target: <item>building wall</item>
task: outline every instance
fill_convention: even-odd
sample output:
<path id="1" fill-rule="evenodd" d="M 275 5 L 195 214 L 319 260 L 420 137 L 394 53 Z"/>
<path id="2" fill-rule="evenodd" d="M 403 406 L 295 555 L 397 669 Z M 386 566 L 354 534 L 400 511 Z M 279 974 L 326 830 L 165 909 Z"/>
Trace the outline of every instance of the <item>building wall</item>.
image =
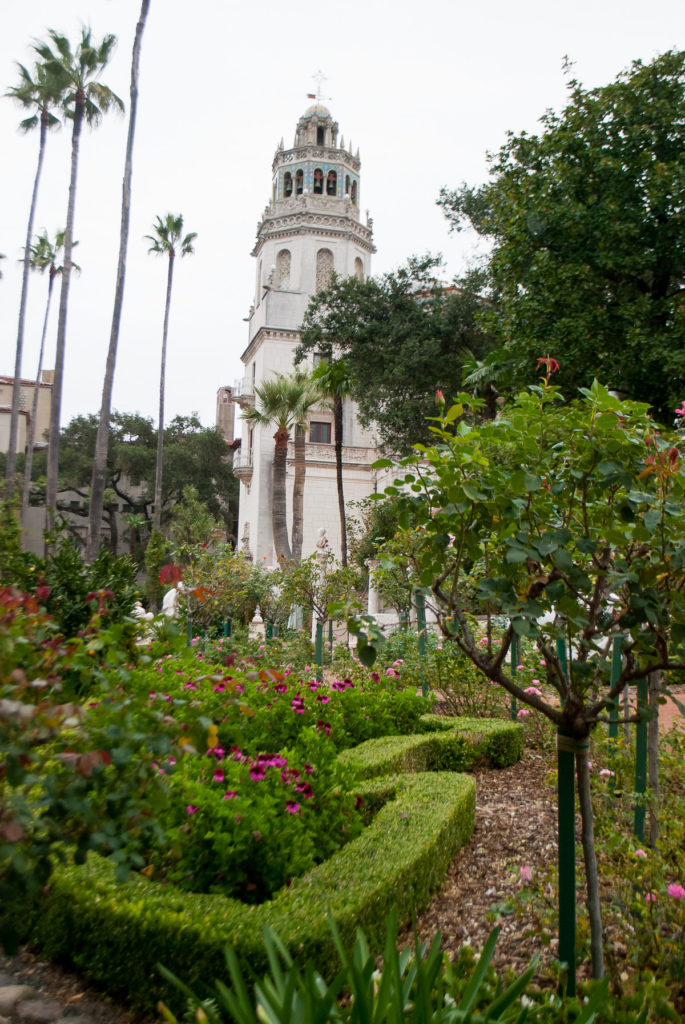
<path id="1" fill-rule="evenodd" d="M 46 444 L 49 426 L 52 391 L 52 371 L 44 371 L 39 389 L 35 434 L 35 444 Z M 35 387 L 35 381 L 21 379 L 20 384 L 20 413 L 16 452 L 23 453 L 26 446 Z M 14 384 L 14 377 L 0 377 L 0 451 L 7 452 L 9 448 L 10 418 Z"/>

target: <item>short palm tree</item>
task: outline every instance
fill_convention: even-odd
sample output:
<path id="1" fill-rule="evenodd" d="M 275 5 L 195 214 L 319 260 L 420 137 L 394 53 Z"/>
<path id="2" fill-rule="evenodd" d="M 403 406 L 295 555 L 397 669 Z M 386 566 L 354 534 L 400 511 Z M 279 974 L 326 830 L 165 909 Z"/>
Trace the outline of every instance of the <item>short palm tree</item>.
<path id="1" fill-rule="evenodd" d="M 54 246 L 45 231 L 37 237 L 30 247 L 30 269 L 42 273 L 48 270 L 48 291 L 41 338 L 29 429 L 27 441 L 21 512 L 22 520 L 25 524 L 30 495 L 34 444 L 39 395 L 46 336 L 52 295 L 55 278 L 63 272 L 63 265 L 58 265 L 59 256 L 64 247 L 64 231 L 57 232 Z M 72 260 L 72 267 L 77 273 L 80 269 Z M 72 249 L 79 243 L 73 242 Z"/>
<path id="2" fill-rule="evenodd" d="M 152 244 L 147 252 L 168 256 L 167 287 L 163 328 L 161 362 L 159 400 L 159 414 L 154 504 L 154 526 L 158 531 L 161 526 L 163 450 L 165 379 L 166 355 L 170 305 L 173 277 L 174 262 L 177 254 L 181 257 L 195 253 L 193 243 L 198 234 L 194 232 L 183 235 L 183 215 L 174 215 L 169 212 L 163 220 L 159 215 L 153 229 L 154 234 L 145 236 Z"/>
<path id="3" fill-rule="evenodd" d="M 341 539 L 341 563 L 344 568 L 347 564 L 347 540 L 345 506 L 343 484 L 343 463 L 342 459 L 343 437 L 343 410 L 344 400 L 351 395 L 351 384 L 348 367 L 344 359 L 329 361 L 323 360 L 315 369 L 312 376 L 312 382 L 319 390 L 320 397 L 331 401 L 334 419 L 334 438 L 337 486 Z"/>
<path id="4" fill-rule="evenodd" d="M 139 66 L 143 34 L 149 9 L 150 0 L 141 0 L 141 7 L 134 39 L 131 66 L 129 120 L 122 187 L 122 200 L 119 251 L 111 329 L 104 379 L 91 482 L 88 537 L 86 551 L 87 561 L 93 561 L 99 552 L 110 431 L 111 403 L 124 292 L 130 215 L 133 147 L 137 112 Z"/>
<path id="5" fill-rule="evenodd" d="M 63 86 L 62 110 L 72 123 L 71 169 L 64 246 L 64 268 L 62 274 L 50 423 L 46 489 L 46 504 L 50 513 L 56 506 L 58 479 L 60 418 L 66 338 L 68 298 L 72 264 L 73 233 L 80 139 L 83 122 L 96 127 L 105 112 L 112 108 L 123 110 L 123 103 L 113 91 L 98 81 L 111 56 L 116 41 L 114 35 L 105 35 L 100 43 L 92 41 L 90 29 L 84 28 L 79 42 L 73 52 L 68 39 L 53 30 L 49 30 L 50 44 L 37 44 L 35 48 L 46 68 L 46 72 Z"/>
<path id="6" fill-rule="evenodd" d="M 35 213 L 48 130 L 61 124 L 60 119 L 51 112 L 60 104 L 63 87 L 63 79 L 50 72 L 44 63 L 35 63 L 33 75 L 22 63 L 17 65 L 19 72 L 19 83 L 9 89 L 6 95 L 15 100 L 32 113 L 20 123 L 20 130 L 27 133 L 39 127 L 39 149 L 30 205 L 24 254 L 22 283 L 15 355 L 14 384 L 11 404 L 9 444 L 6 468 L 6 479 L 8 488 L 12 488 L 16 467 L 16 454 L 19 416 L 20 384 L 22 373 L 23 344 L 31 255 L 31 243 Z"/>
<path id="7" fill-rule="evenodd" d="M 290 561 L 293 556 L 288 536 L 286 504 L 286 483 L 287 449 L 291 431 L 307 417 L 303 407 L 305 396 L 312 390 L 308 378 L 302 374 L 288 376 L 278 374 L 255 387 L 255 394 L 260 404 L 244 411 L 243 416 L 248 422 L 267 427 L 276 426 L 274 457 L 272 471 L 272 528 L 274 545 L 278 561 Z M 293 538 L 298 539 L 301 553 L 302 521 L 302 500 L 298 505 L 293 501 Z M 305 480 L 302 476 L 302 493 Z"/>

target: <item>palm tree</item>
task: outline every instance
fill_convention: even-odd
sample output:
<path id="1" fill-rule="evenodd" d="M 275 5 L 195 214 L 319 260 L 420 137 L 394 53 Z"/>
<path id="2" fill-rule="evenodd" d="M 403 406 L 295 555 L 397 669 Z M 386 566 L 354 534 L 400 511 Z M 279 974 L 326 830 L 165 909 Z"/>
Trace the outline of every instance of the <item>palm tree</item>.
<path id="1" fill-rule="evenodd" d="M 6 468 L 6 481 L 8 492 L 13 486 L 16 467 L 16 456 L 23 349 L 23 343 L 31 254 L 31 242 L 39 185 L 43 164 L 48 129 L 59 125 L 61 120 L 52 113 L 52 109 L 60 103 L 63 89 L 62 76 L 56 76 L 45 64 L 35 63 L 33 77 L 24 65 L 18 64 L 20 83 L 10 88 L 6 95 L 35 112 L 20 123 L 20 130 L 26 133 L 37 127 L 39 128 L 39 150 L 30 206 L 23 263 L 23 271 L 15 355 L 14 383 L 11 406 L 9 444 Z"/>
<path id="2" fill-rule="evenodd" d="M 194 253 L 193 243 L 198 234 L 193 232 L 183 236 L 183 218 L 180 214 L 175 216 L 169 212 L 164 219 L 158 216 L 157 221 L 153 227 L 154 234 L 145 236 L 152 244 L 147 252 L 168 256 L 168 265 L 167 284 L 162 343 L 159 404 L 159 415 L 154 503 L 155 507 L 154 528 L 159 531 L 161 524 L 164 409 L 166 350 L 174 263 L 177 253 L 183 256 Z"/>
<path id="3" fill-rule="evenodd" d="M 64 231 L 57 232 L 54 246 L 50 240 L 46 231 L 37 237 L 30 247 L 30 269 L 43 273 L 48 270 L 48 291 L 41 338 L 29 429 L 27 440 L 21 512 L 22 521 L 25 526 L 30 495 L 33 455 L 37 413 L 45 343 L 52 295 L 55 278 L 63 272 L 63 266 L 57 264 L 59 253 L 64 247 Z M 80 272 L 78 265 L 72 262 L 72 267 L 75 271 Z M 73 242 L 72 249 L 79 243 Z"/>
<path id="4" fill-rule="evenodd" d="M 293 385 L 292 397 L 296 404 L 293 409 L 294 423 L 294 474 L 292 507 L 293 511 L 292 532 L 292 558 L 296 561 L 301 560 L 303 539 L 303 516 L 304 490 L 306 471 L 306 431 L 309 410 L 320 401 L 320 393 L 312 384 L 312 380 L 304 370 L 295 370 L 291 379 Z"/>
<path id="5" fill-rule="evenodd" d="M 109 345 L 104 380 L 90 491 L 89 527 L 86 551 L 87 561 L 93 561 L 97 556 L 100 544 L 101 524 L 105 490 L 112 394 L 123 299 L 129 229 L 133 147 L 137 109 L 139 64 L 143 33 L 151 0 L 142 0 L 133 46 L 131 68 L 129 120 L 122 191 L 120 238 L 115 294 Z"/>
<path id="6" fill-rule="evenodd" d="M 50 515 L 56 506 L 58 477 L 60 418 L 67 322 L 68 295 L 71 275 L 74 219 L 80 139 L 83 122 L 94 127 L 111 107 L 123 111 L 123 103 L 114 92 L 98 80 L 109 60 L 116 41 L 114 35 L 106 35 L 99 44 L 92 41 L 90 29 L 83 28 L 81 39 L 73 52 L 67 38 L 50 29 L 49 34 L 54 50 L 47 44 L 38 44 L 35 48 L 45 65 L 48 73 L 65 85 L 62 104 L 65 116 L 72 120 L 71 170 L 64 247 L 64 266 L 61 283 L 56 352 L 50 423 L 46 489 L 46 504 Z"/>
<path id="7" fill-rule="evenodd" d="M 334 418 L 334 437 L 336 472 L 341 538 L 341 563 L 344 568 L 347 564 L 347 538 L 343 478 L 342 448 L 343 444 L 343 402 L 351 393 L 351 384 L 348 367 L 343 358 L 329 362 L 323 359 L 313 372 L 312 381 L 318 387 L 320 396 L 331 401 Z"/>
<path id="8" fill-rule="evenodd" d="M 279 374 L 254 387 L 261 408 L 253 407 L 243 411 L 243 418 L 252 423 L 266 427 L 276 426 L 274 457 L 272 471 L 272 523 L 273 539 L 278 561 L 290 561 L 293 556 L 288 537 L 286 503 L 286 480 L 287 450 L 290 433 L 306 416 L 303 407 L 306 393 L 311 390 L 309 381 L 303 373 L 289 376 Z M 295 499 L 293 505 L 293 539 L 298 538 L 301 552 L 302 520 L 302 502 L 297 509 Z M 302 477 L 302 491 L 304 482 Z"/>

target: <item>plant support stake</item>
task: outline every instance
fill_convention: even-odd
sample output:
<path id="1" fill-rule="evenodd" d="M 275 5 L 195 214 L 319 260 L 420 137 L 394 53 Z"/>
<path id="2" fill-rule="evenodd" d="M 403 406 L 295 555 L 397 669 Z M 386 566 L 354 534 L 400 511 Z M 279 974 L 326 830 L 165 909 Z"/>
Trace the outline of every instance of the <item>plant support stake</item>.
<path id="1" fill-rule="evenodd" d="M 420 658 L 425 658 L 426 654 L 426 627 L 425 604 L 425 597 L 422 591 L 417 590 L 415 596 L 417 620 L 418 646 Z M 423 697 L 427 696 L 428 688 L 424 680 L 421 685 Z"/>
<path id="2" fill-rule="evenodd" d="M 643 717 L 636 727 L 635 768 L 635 798 L 634 821 L 634 834 L 640 842 L 644 842 L 645 832 L 646 803 L 647 757 L 647 722 Z M 637 692 L 638 708 L 643 716 L 648 703 L 648 681 L 646 677 L 637 682 Z"/>

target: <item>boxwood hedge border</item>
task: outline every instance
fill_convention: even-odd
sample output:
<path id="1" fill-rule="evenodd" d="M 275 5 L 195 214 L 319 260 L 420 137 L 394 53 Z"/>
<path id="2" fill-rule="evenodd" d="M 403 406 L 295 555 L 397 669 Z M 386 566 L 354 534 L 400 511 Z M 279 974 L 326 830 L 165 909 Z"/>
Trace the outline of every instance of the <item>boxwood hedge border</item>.
<path id="1" fill-rule="evenodd" d="M 137 876 L 122 884 L 116 881 L 110 863 L 92 854 L 84 867 L 62 867 L 56 872 L 41 911 L 35 937 L 47 956 L 70 962 L 114 996 L 123 996 L 134 1008 L 152 1012 L 160 999 L 180 1009 L 179 995 L 155 969 L 159 961 L 193 987 L 209 986 L 225 972 L 224 948 L 230 944 L 257 973 L 267 968 L 261 929 L 266 924 L 277 932 L 300 963 L 315 955 L 322 964 L 335 954 L 327 924 L 328 911 L 333 915 L 344 938 L 350 940 L 360 926 L 372 942 L 383 943 L 386 915 L 395 906 L 402 917 L 426 905 L 441 883 L 455 854 L 469 839 L 475 826 L 475 782 L 471 777 L 451 772 L 430 772 L 375 780 L 359 790 L 371 801 L 390 797 L 360 836 L 264 905 L 252 906 L 218 895 L 188 893 Z"/>

